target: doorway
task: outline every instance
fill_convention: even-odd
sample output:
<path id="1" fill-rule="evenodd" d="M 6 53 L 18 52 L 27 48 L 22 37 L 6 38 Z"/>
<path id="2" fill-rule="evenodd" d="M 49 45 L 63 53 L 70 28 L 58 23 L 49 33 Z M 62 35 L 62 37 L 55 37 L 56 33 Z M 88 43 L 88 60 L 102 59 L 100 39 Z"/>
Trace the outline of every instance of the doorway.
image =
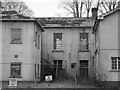
<path id="1" fill-rule="evenodd" d="M 85 79 L 88 78 L 88 71 L 89 67 L 88 69 L 89 65 L 89 61 L 87 60 L 80 60 L 80 70 L 79 68 L 80 72 L 80 77 L 81 79 Z"/>

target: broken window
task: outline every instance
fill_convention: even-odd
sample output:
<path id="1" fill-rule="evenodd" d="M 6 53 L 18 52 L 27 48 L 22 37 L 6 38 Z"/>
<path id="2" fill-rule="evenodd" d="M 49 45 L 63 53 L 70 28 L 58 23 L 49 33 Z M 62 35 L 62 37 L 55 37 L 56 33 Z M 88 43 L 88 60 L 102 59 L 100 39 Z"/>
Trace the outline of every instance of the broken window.
<path id="1" fill-rule="evenodd" d="M 11 30 L 11 43 L 14 44 L 21 44 L 22 42 L 22 29 L 16 28 L 12 29 Z"/>
<path id="2" fill-rule="evenodd" d="M 54 50 L 62 50 L 62 33 L 54 33 Z"/>
<path id="3" fill-rule="evenodd" d="M 88 33 L 80 33 L 80 50 L 88 50 Z"/>
<path id="4" fill-rule="evenodd" d="M 19 62 L 12 62 L 11 65 L 11 77 L 18 78 L 16 77 L 21 77 L 21 63 Z"/>
<path id="5" fill-rule="evenodd" d="M 111 57 L 112 66 L 112 70 L 120 70 L 120 57 Z"/>

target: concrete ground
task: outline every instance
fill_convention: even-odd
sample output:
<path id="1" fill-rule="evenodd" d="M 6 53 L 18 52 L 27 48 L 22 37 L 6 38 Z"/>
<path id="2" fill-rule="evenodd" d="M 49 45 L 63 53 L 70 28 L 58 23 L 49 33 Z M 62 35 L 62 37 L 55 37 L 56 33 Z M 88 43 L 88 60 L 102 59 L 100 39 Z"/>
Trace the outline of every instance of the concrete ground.
<path id="1" fill-rule="evenodd" d="M 73 82 L 68 81 L 64 81 L 62 82 L 53 82 L 47 83 L 49 82 L 35 83 L 31 83 L 27 82 L 28 83 L 24 82 L 26 83 L 22 82 L 24 83 L 18 83 L 18 86 L 16 87 L 15 88 L 97 88 L 95 86 L 91 85 L 86 85 L 76 84 Z M 3 82 L 1 86 L 3 87 L 1 88 L 13 88 L 15 87 L 9 87 L 9 82 Z"/>

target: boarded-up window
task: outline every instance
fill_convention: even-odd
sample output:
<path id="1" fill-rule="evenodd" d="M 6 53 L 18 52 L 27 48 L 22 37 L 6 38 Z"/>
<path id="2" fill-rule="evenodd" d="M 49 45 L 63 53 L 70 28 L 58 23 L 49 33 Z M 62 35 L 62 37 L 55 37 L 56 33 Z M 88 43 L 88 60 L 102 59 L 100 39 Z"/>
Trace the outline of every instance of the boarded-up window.
<path id="1" fill-rule="evenodd" d="M 21 63 L 19 62 L 14 62 L 12 63 L 11 64 L 11 77 L 17 78 L 15 77 L 21 77 Z"/>
<path id="2" fill-rule="evenodd" d="M 62 50 L 63 49 L 62 46 L 62 33 L 54 33 L 54 50 Z"/>
<path id="3" fill-rule="evenodd" d="M 18 28 L 13 28 L 15 29 L 11 29 L 11 43 L 14 44 L 21 44 L 22 42 L 22 29 Z"/>
<path id="4" fill-rule="evenodd" d="M 88 50 L 88 33 L 80 33 L 80 50 Z"/>

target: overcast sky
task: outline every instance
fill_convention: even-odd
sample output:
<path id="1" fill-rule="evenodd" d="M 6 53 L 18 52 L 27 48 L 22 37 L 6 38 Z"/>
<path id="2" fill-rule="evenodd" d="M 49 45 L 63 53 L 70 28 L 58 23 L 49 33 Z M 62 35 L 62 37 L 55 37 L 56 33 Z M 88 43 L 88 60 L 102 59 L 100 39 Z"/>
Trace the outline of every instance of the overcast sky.
<path id="1" fill-rule="evenodd" d="M 25 2 L 28 7 L 34 12 L 34 16 L 39 17 L 52 17 L 61 16 L 65 16 L 64 11 L 62 8 L 58 7 L 59 4 L 61 0 L 23 0 L 21 1 Z"/>

